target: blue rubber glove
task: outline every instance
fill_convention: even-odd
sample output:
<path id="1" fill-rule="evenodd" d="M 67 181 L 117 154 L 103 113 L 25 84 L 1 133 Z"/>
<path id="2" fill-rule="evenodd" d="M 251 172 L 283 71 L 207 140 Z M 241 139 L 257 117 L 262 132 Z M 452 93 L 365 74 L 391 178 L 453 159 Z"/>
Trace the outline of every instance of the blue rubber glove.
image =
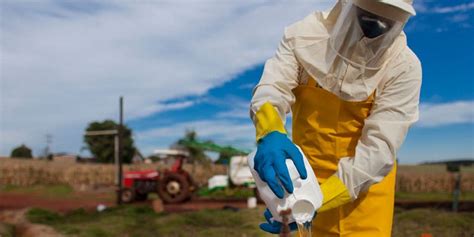
<path id="1" fill-rule="evenodd" d="M 303 156 L 293 142 L 284 134 L 277 131 L 274 131 L 259 140 L 257 148 L 257 152 L 254 159 L 254 167 L 262 181 L 266 182 L 278 198 L 283 198 L 284 194 L 283 186 L 288 193 L 293 193 L 293 186 L 286 163 L 285 164 L 286 159 L 291 159 L 293 162 L 302 179 L 306 179 L 307 175 L 306 169 L 304 165 Z"/>
<path id="2" fill-rule="evenodd" d="M 267 222 L 268 223 L 263 223 L 259 225 L 260 229 L 261 229 L 266 232 L 273 233 L 271 234 L 276 234 L 280 233 L 282 225 L 282 223 L 274 220 L 271 218 L 273 217 L 271 213 L 267 208 L 264 213 L 264 216 Z M 296 222 L 293 222 L 289 224 L 290 231 L 294 231 L 298 229 Z"/>

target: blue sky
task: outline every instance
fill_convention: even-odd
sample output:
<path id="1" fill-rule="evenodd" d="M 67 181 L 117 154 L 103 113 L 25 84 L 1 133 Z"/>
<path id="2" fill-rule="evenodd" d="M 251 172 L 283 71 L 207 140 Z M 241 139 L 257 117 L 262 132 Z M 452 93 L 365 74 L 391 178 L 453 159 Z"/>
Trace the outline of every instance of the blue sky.
<path id="1" fill-rule="evenodd" d="M 248 106 L 253 86 L 258 82 L 265 60 L 272 56 L 285 26 L 305 16 L 315 9 L 328 9 L 334 1 L 216 1 L 169 1 L 132 3 L 124 1 L 67 1 L 46 0 L 34 1 L 1 1 L 1 51 L 2 55 L 0 76 L 0 155 L 7 155 L 16 144 L 27 143 L 37 155 L 45 145 L 45 134 L 53 134 L 53 150 L 77 153 L 82 145 L 82 132 L 89 121 L 117 117 L 118 95 L 125 95 L 126 123 L 134 129 L 134 135 L 138 148 L 149 155 L 153 149 L 166 147 L 183 135 L 185 129 L 195 129 L 202 138 L 247 149 L 254 148 L 254 130 L 248 115 Z M 399 154 L 402 163 L 412 163 L 429 160 L 474 157 L 474 45 L 474 3 L 470 1 L 446 1 L 416 1 L 417 16 L 411 19 L 406 28 L 409 45 L 418 56 L 423 64 L 423 84 L 421 98 L 421 120 L 411 130 Z"/>

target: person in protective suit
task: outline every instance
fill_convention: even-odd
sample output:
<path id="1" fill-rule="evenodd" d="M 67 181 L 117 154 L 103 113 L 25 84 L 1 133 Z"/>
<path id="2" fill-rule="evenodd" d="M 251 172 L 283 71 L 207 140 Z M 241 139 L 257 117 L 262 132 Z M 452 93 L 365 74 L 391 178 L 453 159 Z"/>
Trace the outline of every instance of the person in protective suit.
<path id="1" fill-rule="evenodd" d="M 419 101 L 422 74 L 420 61 L 407 45 L 403 28 L 409 18 L 416 14 L 411 0 L 357 0 L 349 1 L 339 0 L 330 12 L 316 12 L 285 29 L 284 36 L 275 55 L 266 62 L 261 80 L 254 90 L 251 105 L 251 117 L 256 127 L 257 151 L 255 158 L 255 169 L 263 181 L 267 182 L 276 196 L 282 198 L 285 190 L 292 194 L 293 188 L 284 159 L 292 159 L 301 177 L 305 179 L 307 174 L 300 154 L 295 145 L 299 145 L 309 161 L 320 184 L 323 195 L 323 204 L 313 222 L 312 229 L 315 236 L 356 236 L 371 237 L 390 236 L 393 216 L 396 164 L 396 153 L 403 142 L 410 126 L 418 119 Z M 260 225 L 263 230 L 278 234 L 281 223 L 273 222 L 270 216 L 266 215 L 268 222 Z M 286 114 L 292 112 L 292 141 L 288 138 L 285 128 Z"/>

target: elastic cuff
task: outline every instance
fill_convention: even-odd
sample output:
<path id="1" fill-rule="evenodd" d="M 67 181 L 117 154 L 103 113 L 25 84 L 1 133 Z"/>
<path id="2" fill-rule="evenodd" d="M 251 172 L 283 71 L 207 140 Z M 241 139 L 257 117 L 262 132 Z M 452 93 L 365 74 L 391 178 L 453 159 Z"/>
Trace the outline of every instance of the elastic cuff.
<path id="1" fill-rule="evenodd" d="M 343 205 L 352 201 L 350 194 L 347 188 L 344 184 L 336 175 L 332 175 L 331 177 L 327 179 L 324 183 L 321 184 L 321 189 L 323 196 L 323 203 L 321 207 L 317 212 L 323 212 Z"/>
<path id="2" fill-rule="evenodd" d="M 255 115 L 256 121 L 256 139 L 257 141 L 269 133 L 275 131 L 285 134 L 287 134 L 282 121 L 278 113 L 273 106 L 273 105 L 267 102 L 261 106 Z"/>

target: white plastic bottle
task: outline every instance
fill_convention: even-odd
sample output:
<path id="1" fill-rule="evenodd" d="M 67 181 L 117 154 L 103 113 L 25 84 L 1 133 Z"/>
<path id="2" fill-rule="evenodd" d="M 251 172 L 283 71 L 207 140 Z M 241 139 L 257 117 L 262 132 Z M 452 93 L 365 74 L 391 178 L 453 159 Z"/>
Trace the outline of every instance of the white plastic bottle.
<path id="1" fill-rule="evenodd" d="M 290 218 L 290 223 L 295 221 L 300 224 L 310 222 L 312 221 L 315 211 L 321 207 L 322 203 L 322 194 L 316 177 L 309 163 L 301 149 L 298 147 L 299 150 L 303 157 L 305 166 L 307 173 L 307 177 L 305 180 L 301 179 L 298 172 L 291 159 L 286 159 L 286 164 L 288 168 L 290 176 L 293 182 L 294 190 L 292 194 L 285 192 L 283 199 L 278 198 L 269 187 L 266 182 L 263 182 L 254 168 L 254 159 L 256 151 L 252 152 L 248 157 L 248 163 L 257 186 L 260 196 L 272 214 L 274 220 L 281 222 L 282 220 L 280 214 L 279 216 L 280 211 L 290 208 L 292 211 L 292 215 Z"/>

